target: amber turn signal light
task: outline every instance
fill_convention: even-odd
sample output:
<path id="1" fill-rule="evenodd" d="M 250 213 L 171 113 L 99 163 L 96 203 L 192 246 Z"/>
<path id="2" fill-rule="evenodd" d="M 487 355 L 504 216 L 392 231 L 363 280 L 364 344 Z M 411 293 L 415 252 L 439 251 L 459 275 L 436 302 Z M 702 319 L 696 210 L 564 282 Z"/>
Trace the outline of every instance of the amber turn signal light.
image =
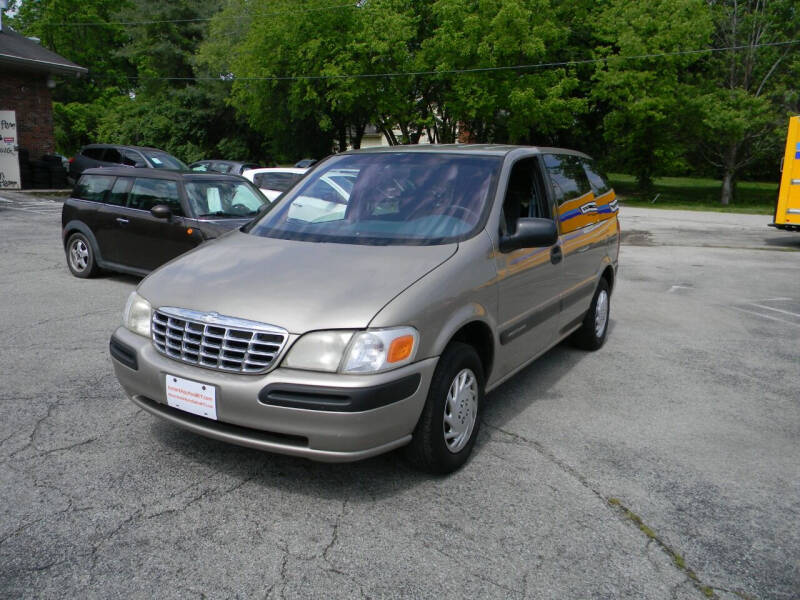
<path id="1" fill-rule="evenodd" d="M 409 357 L 413 351 L 414 341 L 414 337 L 410 335 L 406 335 L 395 339 L 391 342 L 387 355 L 387 363 L 394 363 L 399 362 Z"/>
<path id="2" fill-rule="evenodd" d="M 191 228 L 187 228 L 186 232 L 188 236 L 189 235 L 192 235 L 194 230 Z"/>

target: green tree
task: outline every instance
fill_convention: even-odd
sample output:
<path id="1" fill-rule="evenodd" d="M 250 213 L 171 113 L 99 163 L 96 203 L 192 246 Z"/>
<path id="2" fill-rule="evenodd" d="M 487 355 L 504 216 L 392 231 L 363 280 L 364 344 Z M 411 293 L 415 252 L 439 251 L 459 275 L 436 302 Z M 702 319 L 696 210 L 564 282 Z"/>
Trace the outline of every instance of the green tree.
<path id="1" fill-rule="evenodd" d="M 624 0 L 610 0 L 599 4 L 593 17 L 598 41 L 594 54 L 607 61 L 598 63 L 593 77 L 592 98 L 603 111 L 603 136 L 613 157 L 614 166 L 635 174 L 640 189 L 650 189 L 654 175 L 686 167 L 685 156 L 700 117 L 696 113 L 697 104 L 693 101 L 698 89 L 698 66 L 702 55 L 689 52 L 706 47 L 712 30 L 711 16 L 703 0 L 645 0 L 637 3 Z M 687 52 L 667 57 L 663 53 Z"/>
<path id="2" fill-rule="evenodd" d="M 706 62 L 704 90 L 696 100 L 702 117 L 701 141 L 702 156 L 722 173 L 721 203 L 727 205 L 734 199 L 737 176 L 743 168 L 766 155 L 781 156 L 787 118 L 790 105 L 787 101 L 797 90 L 796 78 L 792 77 L 793 64 L 797 62 L 797 47 L 790 44 L 771 46 L 762 45 L 796 39 L 800 33 L 800 14 L 796 2 L 788 0 L 713 0 L 709 3 L 714 22 L 714 47 L 731 49 L 715 53 Z"/>
<path id="3" fill-rule="evenodd" d="M 66 103 L 91 101 L 107 95 L 109 87 L 118 94 L 128 89 L 128 78 L 134 72 L 125 58 L 118 56 L 115 50 L 125 44 L 128 38 L 126 28 L 118 24 L 104 25 L 100 23 L 116 22 L 117 11 L 130 5 L 128 0 L 89 0 L 81 2 L 62 0 L 17 1 L 14 5 L 16 12 L 12 22 L 13 27 L 25 35 L 39 38 L 43 46 L 89 69 L 88 77 L 77 81 L 73 78 L 61 78 L 53 93 L 53 101 Z"/>
<path id="4" fill-rule="evenodd" d="M 557 12 L 548 0 L 485 0 L 481 2 L 470 0 L 440 0 L 435 3 L 436 27 L 431 36 L 423 45 L 427 62 L 437 70 L 464 70 L 468 72 L 438 76 L 443 85 L 439 89 L 435 104 L 450 120 L 462 123 L 474 141 L 505 141 L 528 142 L 552 135 L 573 125 L 576 117 L 586 110 L 586 100 L 576 93 L 579 83 L 572 68 L 493 70 L 499 67 L 540 63 L 556 59 L 565 50 L 569 29 L 557 17 Z M 483 71 L 469 72 L 477 67 Z"/>

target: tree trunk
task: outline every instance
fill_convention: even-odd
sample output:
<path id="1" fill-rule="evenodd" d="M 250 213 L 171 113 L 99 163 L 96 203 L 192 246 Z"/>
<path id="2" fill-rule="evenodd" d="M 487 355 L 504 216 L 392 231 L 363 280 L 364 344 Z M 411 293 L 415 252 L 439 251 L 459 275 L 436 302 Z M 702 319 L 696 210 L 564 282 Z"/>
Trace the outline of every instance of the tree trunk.
<path id="1" fill-rule="evenodd" d="M 347 128 L 344 126 L 340 126 L 338 129 L 338 152 L 345 152 L 347 149 Z"/>
<path id="2" fill-rule="evenodd" d="M 733 197 L 735 183 L 734 182 L 734 172 L 726 169 L 723 176 L 721 195 L 721 205 L 729 205 Z"/>
<path id="3" fill-rule="evenodd" d="M 723 163 L 723 177 L 720 201 L 722 205 L 729 205 L 734 196 L 735 190 L 736 162 L 737 152 L 736 144 L 732 144 L 725 152 Z"/>
<path id="4" fill-rule="evenodd" d="M 353 149 L 360 149 L 361 143 L 365 129 L 366 125 L 364 124 L 358 124 L 354 126 L 354 130 L 351 134 L 351 145 Z"/>

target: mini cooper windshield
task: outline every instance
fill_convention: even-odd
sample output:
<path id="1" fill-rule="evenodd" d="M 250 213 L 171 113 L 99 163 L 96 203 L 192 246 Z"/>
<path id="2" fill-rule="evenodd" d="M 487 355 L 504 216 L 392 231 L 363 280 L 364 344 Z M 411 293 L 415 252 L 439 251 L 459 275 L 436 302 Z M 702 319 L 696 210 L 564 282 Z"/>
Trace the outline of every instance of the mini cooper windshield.
<path id="1" fill-rule="evenodd" d="M 268 202 L 265 197 L 247 182 L 227 180 L 201 180 L 186 183 L 186 191 L 194 214 L 198 217 L 242 218 L 255 216 Z"/>
<path id="2" fill-rule="evenodd" d="M 425 245 L 450 243 L 472 237 L 482 224 L 489 194 L 493 186 L 502 161 L 498 157 L 416 152 L 412 153 L 371 153 L 344 155 L 330 159 L 316 169 L 271 210 L 247 228 L 253 235 L 294 240 L 377 245 Z"/>

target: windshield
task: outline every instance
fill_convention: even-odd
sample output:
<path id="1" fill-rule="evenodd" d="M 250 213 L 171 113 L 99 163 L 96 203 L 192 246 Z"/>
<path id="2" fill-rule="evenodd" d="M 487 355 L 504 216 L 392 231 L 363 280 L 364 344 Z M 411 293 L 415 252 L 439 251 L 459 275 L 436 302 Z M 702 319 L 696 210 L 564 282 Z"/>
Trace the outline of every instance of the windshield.
<path id="1" fill-rule="evenodd" d="M 330 159 L 316 169 L 271 210 L 246 230 L 255 235 L 285 239 L 342 243 L 383 245 L 412 244 L 418 245 L 451 243 L 471 236 L 481 223 L 488 195 L 502 161 L 500 157 L 415 152 L 411 153 L 371 153 L 344 155 Z"/>
<path id="2" fill-rule="evenodd" d="M 191 208 L 195 215 L 199 217 L 243 218 L 255 216 L 268 201 L 261 193 L 245 181 L 219 180 L 188 181 L 185 186 Z"/>
<path id="3" fill-rule="evenodd" d="M 142 151 L 154 168 L 181 170 L 188 170 L 188 166 L 177 158 L 164 152 L 150 151 Z"/>

